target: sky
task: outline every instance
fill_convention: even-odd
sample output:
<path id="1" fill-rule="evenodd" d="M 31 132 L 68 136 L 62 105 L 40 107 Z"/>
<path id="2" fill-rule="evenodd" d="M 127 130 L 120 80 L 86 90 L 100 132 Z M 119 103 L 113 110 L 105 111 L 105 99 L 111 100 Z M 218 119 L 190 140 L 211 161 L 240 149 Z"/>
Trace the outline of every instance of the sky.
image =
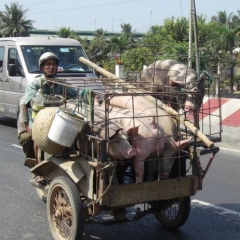
<path id="1" fill-rule="evenodd" d="M 162 25 L 165 18 L 189 17 L 189 10 L 190 0 L 105 0 L 91 0 L 87 1 L 77 0 L 15 0 L 11 1 L 7 0 L 0 2 L 0 11 L 5 11 L 5 4 L 10 5 L 10 3 L 17 2 L 22 5 L 23 9 L 28 9 L 25 17 L 29 20 L 34 20 L 33 26 L 39 30 L 57 30 L 62 27 L 70 27 L 71 30 L 82 31 L 94 31 L 101 28 L 105 31 L 110 32 L 121 32 L 121 24 L 131 24 L 133 31 L 140 33 L 146 33 L 152 25 Z M 197 15 L 203 15 L 207 21 L 210 21 L 211 17 L 215 15 L 220 11 L 226 10 L 227 14 L 233 13 L 237 15 L 237 10 L 240 10 L 240 0 L 195 0 L 196 9 Z"/>

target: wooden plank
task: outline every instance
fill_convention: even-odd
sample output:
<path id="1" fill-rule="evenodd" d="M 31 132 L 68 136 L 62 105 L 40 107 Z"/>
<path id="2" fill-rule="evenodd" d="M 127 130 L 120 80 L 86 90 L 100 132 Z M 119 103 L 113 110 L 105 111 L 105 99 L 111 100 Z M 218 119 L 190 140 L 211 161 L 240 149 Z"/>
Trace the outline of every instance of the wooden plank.
<path id="1" fill-rule="evenodd" d="M 184 177 L 173 179 L 164 180 L 152 182 L 147 182 L 134 184 L 124 185 L 114 185 L 110 186 L 107 192 L 103 197 L 104 198 L 103 202 L 107 204 L 107 206 L 112 207 L 123 206 L 153 201 L 170 199 L 182 197 L 187 196 L 194 196 L 199 188 L 199 177 L 195 176 L 188 176 Z"/>

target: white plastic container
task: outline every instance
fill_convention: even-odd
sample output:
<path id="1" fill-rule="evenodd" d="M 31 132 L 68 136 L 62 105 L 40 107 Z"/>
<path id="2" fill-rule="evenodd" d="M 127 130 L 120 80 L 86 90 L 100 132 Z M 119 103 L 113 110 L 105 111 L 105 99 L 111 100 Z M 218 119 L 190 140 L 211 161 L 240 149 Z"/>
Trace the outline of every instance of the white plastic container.
<path id="1" fill-rule="evenodd" d="M 72 110 L 59 108 L 56 112 L 55 116 L 48 134 L 48 138 L 54 142 L 67 147 L 71 147 L 81 128 L 85 123 L 85 122 L 84 118 L 80 115 L 75 113 L 72 117 Z"/>
<path id="2" fill-rule="evenodd" d="M 32 107 L 32 118 L 34 119 L 39 111 L 43 109 L 44 107 L 44 101 L 43 90 L 41 89 L 39 89 L 34 99 L 34 103 Z"/>

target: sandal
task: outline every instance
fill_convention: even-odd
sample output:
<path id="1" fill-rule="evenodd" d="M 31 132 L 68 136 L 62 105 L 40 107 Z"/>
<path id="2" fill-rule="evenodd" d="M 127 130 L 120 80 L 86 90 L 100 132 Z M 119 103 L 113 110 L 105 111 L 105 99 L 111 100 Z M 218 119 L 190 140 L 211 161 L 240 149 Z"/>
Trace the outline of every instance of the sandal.
<path id="1" fill-rule="evenodd" d="M 36 164 L 36 160 L 33 158 L 27 158 L 25 161 L 24 165 L 30 167 L 28 168 L 33 168 Z"/>

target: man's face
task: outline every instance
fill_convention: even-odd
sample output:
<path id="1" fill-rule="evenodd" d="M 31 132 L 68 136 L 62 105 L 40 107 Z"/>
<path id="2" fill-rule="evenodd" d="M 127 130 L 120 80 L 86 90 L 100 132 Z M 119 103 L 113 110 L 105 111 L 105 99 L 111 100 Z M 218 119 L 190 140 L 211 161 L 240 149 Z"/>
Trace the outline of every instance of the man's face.
<path id="1" fill-rule="evenodd" d="M 50 77 L 55 75 L 57 71 L 58 68 L 57 63 L 54 59 L 50 59 L 48 60 L 47 60 L 42 64 L 41 69 L 47 77 Z"/>

